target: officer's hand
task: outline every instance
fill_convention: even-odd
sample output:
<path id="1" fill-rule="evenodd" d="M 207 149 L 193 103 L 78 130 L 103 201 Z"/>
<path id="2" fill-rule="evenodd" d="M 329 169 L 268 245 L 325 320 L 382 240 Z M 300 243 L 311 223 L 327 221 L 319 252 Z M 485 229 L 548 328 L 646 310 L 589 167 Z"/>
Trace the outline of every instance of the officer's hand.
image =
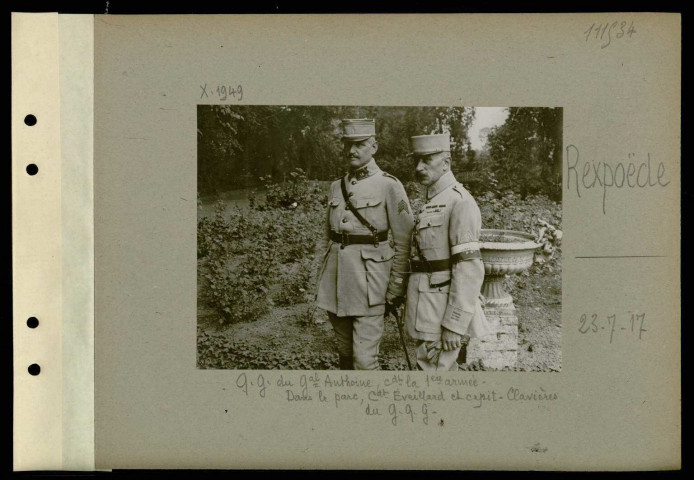
<path id="1" fill-rule="evenodd" d="M 387 317 L 391 315 L 395 317 L 397 314 L 397 307 L 393 304 L 387 301 L 386 300 L 385 309 L 385 317 Z"/>
<path id="2" fill-rule="evenodd" d="M 403 303 L 404 299 L 403 297 L 393 297 L 392 300 L 386 299 L 385 310 L 385 315 L 386 317 L 390 315 L 397 316 L 399 306 Z"/>
<path id="3" fill-rule="evenodd" d="M 446 351 L 450 351 L 455 350 L 461 347 L 462 343 L 463 335 L 458 334 L 443 327 L 442 335 L 441 337 L 443 349 Z"/>
<path id="4" fill-rule="evenodd" d="M 386 303 L 393 304 L 396 308 L 400 306 L 404 301 L 404 297 L 394 295 L 388 292 L 386 294 Z"/>

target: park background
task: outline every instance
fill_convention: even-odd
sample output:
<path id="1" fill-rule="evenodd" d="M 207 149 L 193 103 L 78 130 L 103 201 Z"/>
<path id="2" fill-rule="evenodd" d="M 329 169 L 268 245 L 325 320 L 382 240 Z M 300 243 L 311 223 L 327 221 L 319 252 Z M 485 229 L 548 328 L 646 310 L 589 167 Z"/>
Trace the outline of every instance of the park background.
<path id="1" fill-rule="evenodd" d="M 328 185 L 345 173 L 338 127 L 342 118 L 375 118 L 379 148 L 375 157 L 380 167 L 402 180 L 414 209 L 422 203 L 423 188 L 413 181 L 414 168 L 407 156 L 409 136 L 448 132 L 452 141 L 452 169 L 458 180 L 475 196 L 482 213 L 483 228 L 518 230 L 534 234 L 541 247 L 531 268 L 522 274 L 510 276 L 504 282 L 514 298 L 519 325 L 518 371 L 558 371 L 561 367 L 561 235 L 547 233 L 561 231 L 562 108 L 537 107 L 482 108 L 474 107 L 261 106 L 198 105 L 198 368 L 317 369 L 337 368 L 337 356 L 331 327 L 324 312 L 313 306 L 317 270 L 328 241 L 323 236 Z M 388 318 L 379 360 L 384 370 L 407 368 L 394 320 Z M 488 370 L 483 361 L 461 365 L 461 369 Z"/>

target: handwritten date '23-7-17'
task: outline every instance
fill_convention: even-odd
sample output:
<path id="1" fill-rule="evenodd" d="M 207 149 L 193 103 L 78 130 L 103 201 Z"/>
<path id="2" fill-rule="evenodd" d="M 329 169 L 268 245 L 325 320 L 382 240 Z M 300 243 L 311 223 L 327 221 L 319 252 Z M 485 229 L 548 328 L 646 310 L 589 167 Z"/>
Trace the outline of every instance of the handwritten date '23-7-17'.
<path id="1" fill-rule="evenodd" d="M 622 22 L 615 21 L 611 23 L 593 23 L 584 33 L 587 42 L 591 40 L 597 41 L 601 41 L 600 49 L 603 49 L 611 45 L 613 39 L 621 39 L 626 36 L 629 38 L 636 33 L 633 22 L 621 21 Z"/>
<path id="2" fill-rule="evenodd" d="M 604 332 L 609 333 L 609 340 L 612 344 L 615 333 L 627 333 L 631 335 L 638 336 L 638 340 L 642 340 L 643 334 L 647 331 L 644 327 L 646 313 L 634 313 L 630 312 L 627 319 L 618 318 L 617 314 L 613 314 L 605 316 L 600 316 L 596 313 L 588 314 L 582 314 L 580 318 L 580 325 L 578 329 L 581 334 Z"/>

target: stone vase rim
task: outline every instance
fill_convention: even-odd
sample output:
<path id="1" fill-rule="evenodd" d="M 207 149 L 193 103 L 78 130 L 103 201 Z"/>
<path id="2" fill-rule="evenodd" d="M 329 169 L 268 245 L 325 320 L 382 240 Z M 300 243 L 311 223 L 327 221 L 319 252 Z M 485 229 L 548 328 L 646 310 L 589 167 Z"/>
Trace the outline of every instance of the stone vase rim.
<path id="1" fill-rule="evenodd" d="M 534 250 L 542 246 L 535 242 L 532 234 L 520 231 L 501 229 L 481 229 L 481 239 L 485 234 L 490 235 L 507 235 L 513 237 L 517 237 L 523 241 L 515 242 L 490 242 L 480 241 L 480 250 L 509 251 Z"/>

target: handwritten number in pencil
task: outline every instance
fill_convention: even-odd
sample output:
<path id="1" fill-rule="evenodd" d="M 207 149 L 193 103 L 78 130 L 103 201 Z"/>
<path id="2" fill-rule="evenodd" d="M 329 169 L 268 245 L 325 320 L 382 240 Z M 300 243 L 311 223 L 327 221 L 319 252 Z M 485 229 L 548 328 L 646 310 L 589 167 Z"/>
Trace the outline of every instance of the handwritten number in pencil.
<path id="1" fill-rule="evenodd" d="M 593 23 L 583 32 L 587 44 L 590 40 L 599 41 L 601 50 L 608 47 L 613 43 L 613 39 L 622 39 L 625 35 L 630 39 L 636 32 L 633 21 L 629 23 L 629 27 L 627 29 L 627 21 L 612 21 L 614 22 L 598 23 Z"/>
<path id="2" fill-rule="evenodd" d="M 231 86 L 227 84 L 223 85 L 210 86 L 208 91 L 208 84 L 206 83 L 200 86 L 201 93 L 199 99 L 208 98 L 216 99 L 222 102 L 230 101 L 233 99 L 239 101 L 243 100 L 243 87 L 239 84 L 236 86 Z"/>

